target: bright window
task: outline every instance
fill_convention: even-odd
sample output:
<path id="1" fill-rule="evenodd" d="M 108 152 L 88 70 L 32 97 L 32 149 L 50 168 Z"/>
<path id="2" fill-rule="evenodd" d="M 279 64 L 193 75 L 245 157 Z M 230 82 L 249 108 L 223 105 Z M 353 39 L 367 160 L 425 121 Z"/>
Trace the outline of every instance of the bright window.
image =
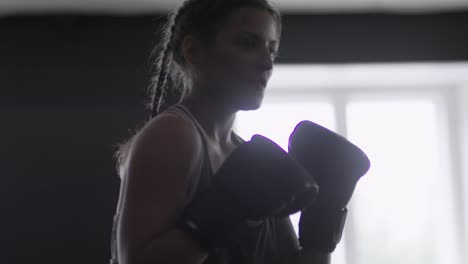
<path id="1" fill-rule="evenodd" d="M 447 174 L 442 172 L 442 156 L 437 118 L 436 105 L 433 101 L 425 99 L 401 100 L 375 100 L 351 102 L 347 109 L 348 134 L 350 139 L 362 147 L 372 160 L 372 168 L 358 185 L 353 199 L 354 229 L 354 239 L 356 254 L 356 263 L 382 263 L 423 263 L 428 264 L 455 263 L 451 257 L 456 252 L 449 252 L 455 238 L 451 226 L 453 226 L 450 194 L 446 188 Z"/>
<path id="2" fill-rule="evenodd" d="M 456 244 L 460 241 L 457 232 L 463 230 L 456 218 L 458 209 L 454 201 L 453 174 L 451 169 L 449 140 L 447 131 L 449 126 L 446 110 L 449 106 L 445 99 L 448 92 L 443 89 L 416 89 L 400 80 L 392 89 L 384 79 L 381 87 L 371 88 L 368 81 L 361 87 L 357 87 L 359 78 L 347 76 L 348 80 L 352 79 L 351 87 L 345 88 L 338 83 L 328 83 L 326 88 L 317 86 L 321 81 L 308 88 L 298 80 L 290 82 L 283 80 L 289 76 L 287 68 L 272 79 L 274 88 L 267 92 L 263 105 L 259 110 L 238 113 L 236 131 L 247 140 L 256 133 L 269 137 L 286 150 L 288 138 L 297 122 L 307 119 L 323 125 L 347 137 L 359 146 L 368 154 L 372 164 L 370 171 L 360 180 L 349 207 L 350 211 L 343 240 L 333 255 L 333 264 L 391 264 L 396 263 L 431 264 L 462 263 L 462 245 Z M 300 213 L 290 216 L 296 231 Z M 374 73 L 372 85 L 378 85 L 378 79 Z M 355 76 L 356 70 L 350 70 Z"/>

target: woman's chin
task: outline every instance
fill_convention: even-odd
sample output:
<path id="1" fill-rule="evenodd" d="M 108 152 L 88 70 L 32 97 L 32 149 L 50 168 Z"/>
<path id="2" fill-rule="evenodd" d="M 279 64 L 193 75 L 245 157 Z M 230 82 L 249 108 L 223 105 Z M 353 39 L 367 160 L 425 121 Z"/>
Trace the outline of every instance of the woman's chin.
<path id="1" fill-rule="evenodd" d="M 263 95 L 262 97 L 252 96 L 253 97 L 244 98 L 240 104 L 239 105 L 239 110 L 244 111 L 256 110 L 260 108 L 262 104 L 263 99 Z"/>

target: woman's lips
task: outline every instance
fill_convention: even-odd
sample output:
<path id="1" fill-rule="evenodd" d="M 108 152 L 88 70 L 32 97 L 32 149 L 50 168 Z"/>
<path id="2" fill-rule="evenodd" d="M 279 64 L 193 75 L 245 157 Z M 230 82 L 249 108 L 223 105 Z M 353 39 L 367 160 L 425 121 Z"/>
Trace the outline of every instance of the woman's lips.
<path id="1" fill-rule="evenodd" d="M 254 79 L 256 80 L 251 80 L 248 82 L 253 83 L 258 87 L 262 89 L 264 89 L 266 87 L 267 83 L 267 81 L 263 79 Z"/>

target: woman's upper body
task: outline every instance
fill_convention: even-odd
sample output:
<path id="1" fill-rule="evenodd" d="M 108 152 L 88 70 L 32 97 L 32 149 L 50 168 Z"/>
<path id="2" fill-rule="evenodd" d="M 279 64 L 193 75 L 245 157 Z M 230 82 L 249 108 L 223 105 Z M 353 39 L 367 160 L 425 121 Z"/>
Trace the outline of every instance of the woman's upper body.
<path id="1" fill-rule="evenodd" d="M 299 246 L 294 230 L 288 217 L 284 218 L 268 218 L 258 222 L 246 221 L 232 232 L 232 243 L 230 247 L 214 254 L 209 254 L 199 247 L 193 241 L 174 226 L 180 213 L 190 200 L 208 185 L 211 177 L 222 162 L 217 152 L 219 147 L 208 145 L 206 135 L 189 111 L 180 114 L 170 110 L 159 116 L 160 125 L 164 126 L 166 134 L 161 135 L 158 141 L 143 132 L 159 127 L 146 127 L 136 136 L 129 158 L 122 175 L 121 195 L 116 216 L 117 237 L 116 252 L 121 263 L 167 263 L 188 263 L 223 264 L 245 263 L 258 264 L 269 263 L 273 264 L 294 263 L 327 263 L 322 260 L 318 262 L 310 262 L 310 257 L 306 258 L 306 262 L 297 262 Z M 236 145 L 242 142 L 233 132 L 232 140 Z M 180 104 L 176 109 L 188 109 Z M 314 257 L 328 258 L 316 253 Z M 150 154 L 149 149 L 155 150 Z M 189 114 L 189 119 L 185 118 Z"/>
<path id="2" fill-rule="evenodd" d="M 188 0 L 171 16 L 166 29 L 165 41 L 158 62 L 158 73 L 154 78 L 153 117 L 127 144 L 122 154 L 119 169 L 122 181 L 115 223 L 115 246 L 120 264 L 161 263 L 188 264 L 211 263 L 222 264 L 221 259 L 203 249 L 175 225 L 184 208 L 199 191 L 209 184 L 209 179 L 218 169 L 230 154 L 242 141 L 233 131 L 236 113 L 242 110 L 254 110 L 260 107 L 267 83 L 272 73 L 274 58 L 278 50 L 281 26 L 279 14 L 264 0 Z M 223 258 L 231 263 L 274 263 L 308 263 L 324 264 L 329 263 L 329 254 L 314 252 L 300 253 L 299 245 L 289 218 L 269 218 L 259 222 L 245 222 L 235 234 L 241 237 L 240 242 L 221 254 L 233 255 Z M 184 113 L 168 110 L 166 86 L 183 83 L 182 97 L 175 100 Z M 175 80 L 174 76 L 183 77 L 183 81 Z M 238 260 L 235 256 L 248 256 Z M 305 262 L 298 262 L 302 255 Z"/>
<path id="3" fill-rule="evenodd" d="M 120 227 L 130 226 L 123 232 L 118 233 L 133 232 L 128 235 L 132 241 L 149 241 L 165 230 L 173 229 L 174 224 L 180 212 L 190 201 L 196 195 L 208 186 L 213 175 L 222 162 L 217 149 L 207 143 L 207 138 L 204 131 L 185 106 L 179 105 L 160 115 L 169 118 L 173 118 L 175 122 L 185 123 L 187 132 L 196 136 L 193 148 L 199 150 L 188 158 L 194 160 L 191 166 L 182 163 L 180 158 L 172 157 L 176 163 L 173 167 L 185 167 L 185 173 L 176 174 L 177 178 L 167 179 L 171 174 L 162 174 L 157 172 L 150 176 L 146 168 L 138 172 L 138 177 L 131 173 L 131 166 L 125 170 L 118 210 L 116 214 L 116 225 L 122 220 Z M 293 231 L 288 218 L 281 219 L 269 218 L 262 221 L 245 221 L 238 229 L 233 230 L 231 239 L 233 242 L 229 248 L 206 257 L 203 263 L 211 264 L 246 263 L 258 264 L 263 263 L 287 263 L 278 261 L 282 258 L 286 260 L 290 258 L 287 254 L 293 254 L 296 245 L 285 241 L 287 235 L 293 235 L 290 239 L 294 242 L 295 237 L 294 233 L 284 233 L 285 238 L 277 237 L 279 233 L 277 228 L 284 232 Z M 128 216 L 132 211 L 121 210 L 125 203 L 128 208 L 137 207 L 144 216 Z M 148 185 L 152 182 L 141 178 L 146 174 L 155 181 L 152 189 Z M 236 145 L 243 140 L 233 133 L 231 138 Z M 135 141 L 135 148 L 142 147 L 150 147 L 145 142 L 141 142 Z M 147 188 L 148 194 L 144 195 L 138 186 L 139 182 Z M 167 157 L 161 157 L 160 161 L 169 166 L 166 159 L 171 159 L 171 154 Z M 177 145 L 181 146 L 184 142 L 178 141 L 174 150 L 174 156 L 178 151 Z M 152 208 L 142 207 L 142 201 L 154 201 L 146 204 Z M 148 227 L 149 224 L 158 228 L 152 232 Z M 121 197 L 125 194 L 135 197 L 134 199 Z M 283 246 L 278 245 L 279 239 L 283 240 Z M 154 200 L 161 201 L 160 207 Z M 145 196 L 138 198 L 135 193 Z M 169 145 L 166 151 L 172 151 Z M 127 177 L 133 175 L 132 181 Z M 171 140 L 167 136 L 165 140 Z M 150 159 L 148 163 L 154 163 Z M 172 167 L 167 170 L 174 170 Z M 148 195 L 155 195 L 149 198 Z M 178 139 L 174 136 L 174 141 Z M 135 192 L 130 191 L 135 188 Z"/>

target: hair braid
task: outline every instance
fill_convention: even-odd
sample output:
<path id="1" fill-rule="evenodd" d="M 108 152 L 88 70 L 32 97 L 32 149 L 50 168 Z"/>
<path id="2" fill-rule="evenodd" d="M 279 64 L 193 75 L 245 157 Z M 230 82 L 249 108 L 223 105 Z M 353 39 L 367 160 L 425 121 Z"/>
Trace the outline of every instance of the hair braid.
<path id="1" fill-rule="evenodd" d="M 187 0 L 175 12 L 171 12 L 168 18 L 163 35 L 163 42 L 161 48 L 161 54 L 157 61 L 156 60 L 157 74 L 152 79 L 151 111 L 151 117 L 156 116 L 162 109 L 165 102 L 165 97 L 169 80 L 174 81 L 176 73 L 171 72 L 173 64 L 174 56 L 177 51 L 177 46 L 174 42 L 174 38 L 177 34 L 180 19 L 186 12 L 202 0 Z M 180 85 L 180 82 L 176 82 L 170 83 L 173 85 Z M 174 94 L 175 87 L 169 87 Z"/>
<path id="2" fill-rule="evenodd" d="M 166 30 L 163 33 L 163 37 L 164 41 L 161 47 L 161 55 L 156 62 L 156 65 L 158 73 L 152 78 L 152 86 L 154 86 L 152 91 L 151 102 L 151 117 L 157 116 L 159 106 L 162 102 L 165 92 L 165 87 L 167 80 L 170 65 L 172 62 L 172 48 L 170 44 L 172 32 L 172 28 L 170 32 Z M 174 28 L 173 16 L 172 13 L 169 17 L 167 24 Z"/>

